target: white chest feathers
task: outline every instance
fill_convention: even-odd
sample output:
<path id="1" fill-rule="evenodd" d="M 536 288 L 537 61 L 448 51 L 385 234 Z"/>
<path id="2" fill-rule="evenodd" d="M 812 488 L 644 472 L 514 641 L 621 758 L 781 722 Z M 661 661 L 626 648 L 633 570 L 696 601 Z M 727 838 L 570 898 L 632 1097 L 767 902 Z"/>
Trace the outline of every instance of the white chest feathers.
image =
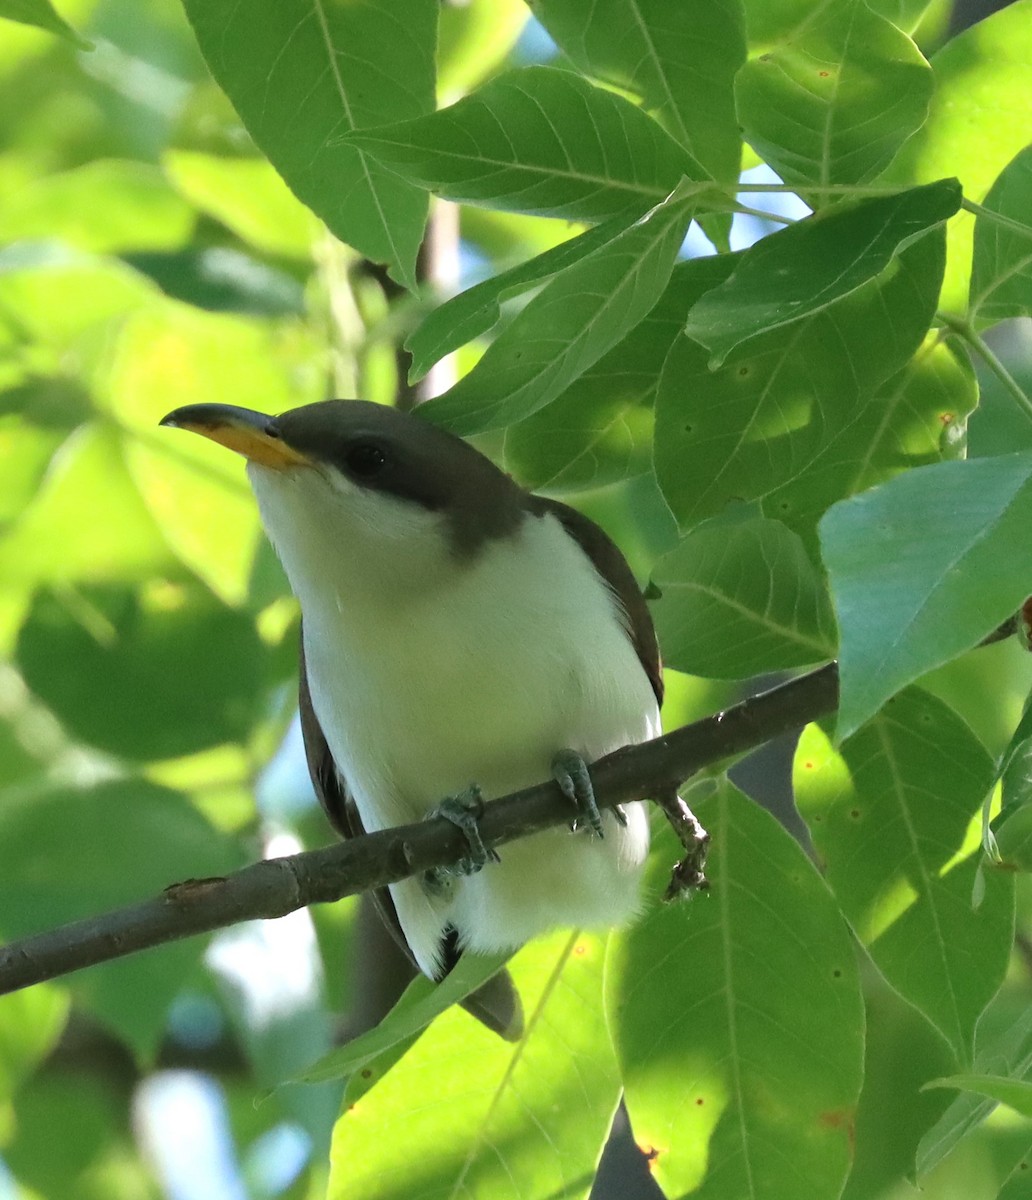
<path id="1" fill-rule="evenodd" d="M 360 536 L 332 547 L 299 536 L 289 508 L 254 479 L 264 519 L 301 603 L 310 689 L 316 715 L 367 830 L 416 821 L 438 803 L 476 781 L 488 799 L 548 778 L 554 753 L 568 747 L 589 761 L 624 744 L 644 740 L 660 732 L 656 700 L 626 631 L 619 605 L 584 553 L 552 515 L 529 516 L 515 535 L 489 544 L 470 561 L 455 560 L 432 513 L 399 514 L 425 523 L 419 535 L 422 580 L 400 578 L 395 567 L 379 573 L 376 555 L 405 554 L 405 549 Z M 515 947 L 550 926 L 607 926 L 627 920 L 636 907 L 638 874 L 649 844 L 645 813 L 634 804 L 625 828 L 607 814 L 605 840 L 556 829 L 501 848 L 502 862 L 456 883 L 446 898 L 429 896 L 416 879 L 391 888 L 401 923 L 421 968 L 435 973 L 443 930 L 454 925 L 462 945 L 481 950 Z"/>

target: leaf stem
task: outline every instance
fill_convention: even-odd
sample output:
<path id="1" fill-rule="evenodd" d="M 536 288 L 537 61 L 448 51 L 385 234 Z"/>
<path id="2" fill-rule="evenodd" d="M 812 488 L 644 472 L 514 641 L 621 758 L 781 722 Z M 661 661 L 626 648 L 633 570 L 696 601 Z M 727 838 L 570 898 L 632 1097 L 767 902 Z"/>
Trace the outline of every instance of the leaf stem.
<path id="1" fill-rule="evenodd" d="M 969 321 L 949 313 L 940 311 L 937 315 L 937 319 L 968 345 L 982 360 L 986 366 L 997 378 L 1006 391 L 1010 394 L 1027 417 L 1032 421 L 1032 400 L 1002 362 Z"/>
<path id="2" fill-rule="evenodd" d="M 1002 226 L 1028 239 L 1032 239 L 1032 227 L 1005 215 L 994 211 L 966 198 L 962 198 L 961 207 L 976 216 Z"/>

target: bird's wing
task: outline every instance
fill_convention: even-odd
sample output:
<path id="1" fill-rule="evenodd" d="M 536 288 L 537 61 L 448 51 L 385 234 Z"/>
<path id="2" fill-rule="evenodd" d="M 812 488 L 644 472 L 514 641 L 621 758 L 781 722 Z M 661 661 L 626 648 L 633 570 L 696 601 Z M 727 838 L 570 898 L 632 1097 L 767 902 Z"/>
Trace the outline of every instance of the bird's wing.
<path id="1" fill-rule="evenodd" d="M 316 795 L 332 826 L 345 839 L 362 836 L 365 832 L 357 807 L 336 764 L 315 712 L 309 689 L 302 635 L 299 656 L 299 713 L 308 769 Z M 505 968 L 461 1002 L 463 1007 L 489 1028 L 507 1040 L 518 1041 L 523 1031 L 522 1005 L 509 972 Z M 391 935 L 417 970 L 418 966 L 406 939 L 389 889 L 385 886 L 370 893 L 376 909 Z M 444 942 L 442 957 L 444 975 L 457 964 L 460 952 L 455 936 L 447 936 Z"/>
<path id="2" fill-rule="evenodd" d="M 626 616 L 627 632 L 650 683 L 658 704 L 662 705 L 664 690 L 661 657 L 652 619 L 643 594 L 625 558 L 617 546 L 597 524 L 576 510 L 558 501 L 530 494 L 531 511 L 551 513 L 559 520 L 568 534 L 576 541 L 615 595 Z"/>

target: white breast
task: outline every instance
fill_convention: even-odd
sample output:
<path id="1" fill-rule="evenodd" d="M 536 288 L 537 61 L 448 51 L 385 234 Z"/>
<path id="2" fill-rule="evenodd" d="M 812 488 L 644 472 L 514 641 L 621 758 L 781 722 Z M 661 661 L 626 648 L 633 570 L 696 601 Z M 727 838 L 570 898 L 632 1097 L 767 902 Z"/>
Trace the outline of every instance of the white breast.
<path id="1" fill-rule="evenodd" d="M 302 605 L 310 689 L 317 718 L 368 830 L 416 821 L 442 800 L 476 781 L 489 799 L 548 778 L 552 757 L 561 748 L 575 749 L 588 761 L 623 745 L 658 734 L 658 709 L 648 680 L 627 635 L 617 604 L 585 555 L 553 516 L 529 517 L 515 537 L 492 544 L 470 563 L 453 560 L 438 528 L 423 528 L 419 546 L 438 540 L 424 566 L 425 586 L 408 588 L 396 577 L 376 587 L 375 545 L 341 545 L 331 558 L 325 546 L 307 553 L 278 535 L 287 515 L 255 480 L 263 514 Z M 635 910 L 638 875 L 649 844 L 645 812 L 635 804 L 624 828 L 607 814 L 605 841 L 556 829 L 501 848 L 502 862 L 456 883 L 447 899 L 429 897 L 417 879 L 391 887 L 400 920 L 422 970 L 434 973 L 443 929 L 454 924 L 463 945 L 478 950 L 513 948 L 550 926 L 607 926 L 625 921 Z"/>

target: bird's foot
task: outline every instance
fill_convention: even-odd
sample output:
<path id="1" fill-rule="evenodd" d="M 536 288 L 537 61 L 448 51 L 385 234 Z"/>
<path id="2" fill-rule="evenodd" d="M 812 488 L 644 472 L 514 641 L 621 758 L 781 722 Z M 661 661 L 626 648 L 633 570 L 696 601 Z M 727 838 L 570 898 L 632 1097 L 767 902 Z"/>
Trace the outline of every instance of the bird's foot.
<path id="1" fill-rule="evenodd" d="M 489 862 L 500 862 L 498 854 L 484 843 L 478 825 L 478 819 L 482 815 L 484 803 L 479 785 L 472 784 L 456 796 L 447 798 L 427 814 L 426 820 L 443 817 L 458 827 L 466 839 L 470 853 L 448 867 L 432 868 L 424 872 L 423 881 L 428 891 L 438 894 L 449 889 L 452 879 L 477 873 Z"/>
<path id="2" fill-rule="evenodd" d="M 586 825 L 601 839 L 604 835 L 601 816 L 595 800 L 593 787 L 587 764 L 581 755 L 571 749 L 559 750 L 552 761 L 552 775 L 566 798 L 575 806 L 577 813 L 570 827 L 573 832 Z M 627 821 L 621 812 L 618 818 Z"/>

